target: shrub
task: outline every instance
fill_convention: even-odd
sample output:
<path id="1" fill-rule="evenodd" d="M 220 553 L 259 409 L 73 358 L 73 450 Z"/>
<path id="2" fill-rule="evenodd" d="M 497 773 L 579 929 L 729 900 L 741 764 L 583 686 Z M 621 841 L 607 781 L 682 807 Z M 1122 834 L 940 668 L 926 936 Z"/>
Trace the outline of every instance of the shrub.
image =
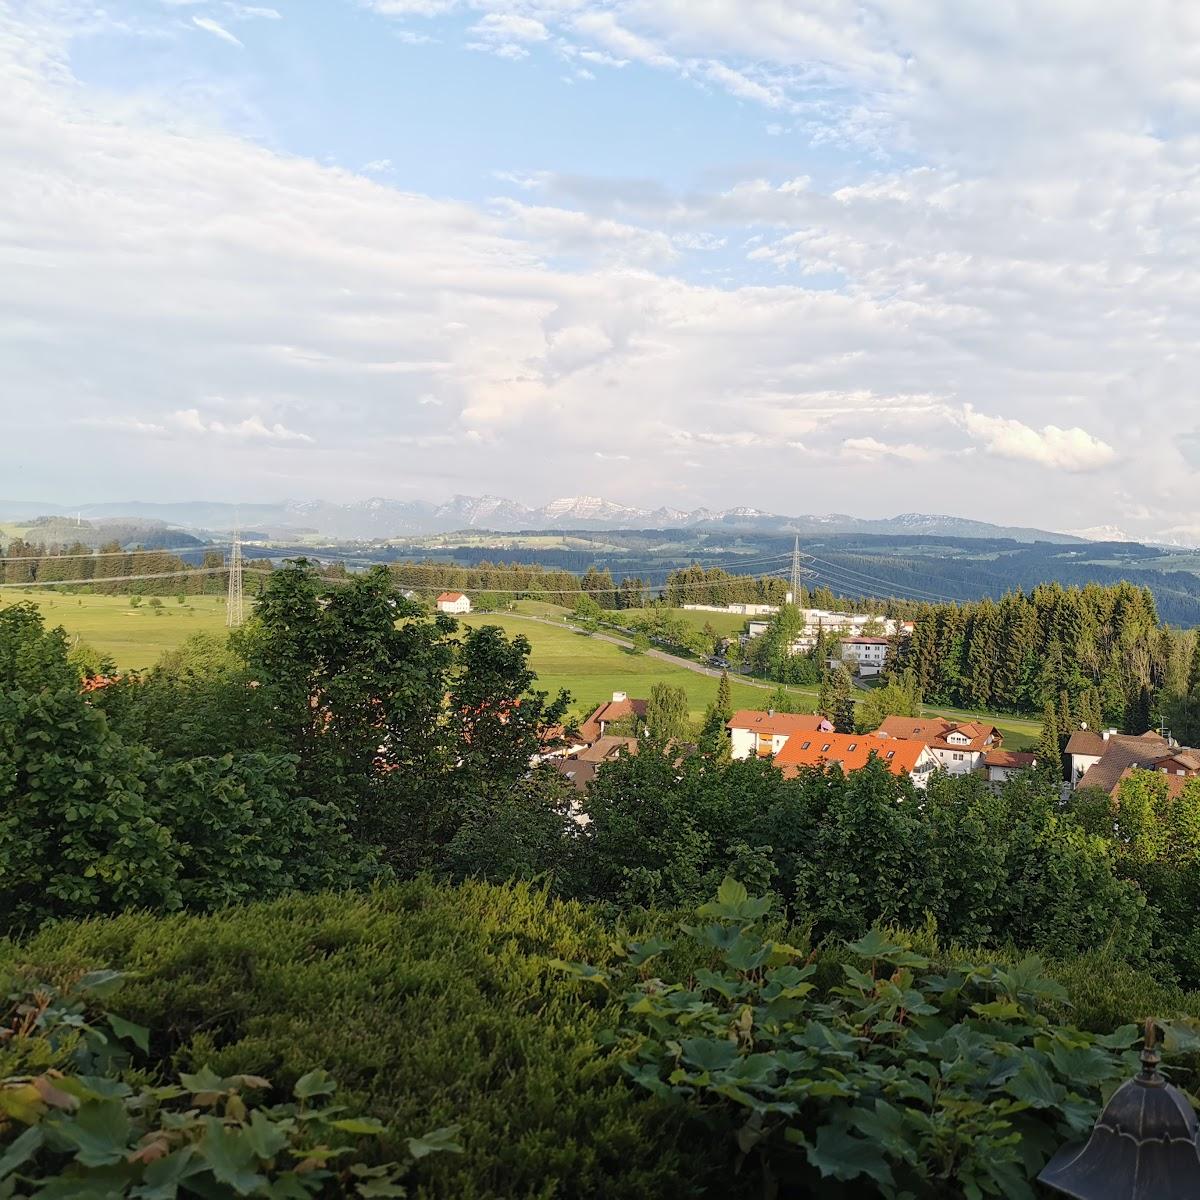
<path id="1" fill-rule="evenodd" d="M 161 1086 L 135 1079 L 126 1045 L 147 1050 L 148 1030 L 96 1007 L 124 981 L 118 972 L 100 971 L 84 975 L 65 991 L 41 983 L 10 992 L 0 1016 L 0 1195 L 14 1196 L 33 1186 L 38 1197 L 173 1198 L 181 1187 L 188 1194 L 266 1197 L 349 1196 L 369 1197 L 404 1196 L 399 1180 L 407 1167 L 395 1162 L 372 1166 L 360 1161 L 359 1141 L 384 1132 L 379 1121 L 349 1115 L 345 1107 L 331 1103 L 337 1087 L 323 1070 L 310 1071 L 295 1083 L 290 1100 L 267 1107 L 247 1098 L 270 1087 L 268 1080 L 243 1074 L 223 1079 L 206 1067 Z M 439 1150 L 460 1151 L 450 1126 L 405 1142 L 413 1159 Z"/>
<path id="2" fill-rule="evenodd" d="M 725 1133 L 762 1176 L 766 1195 L 782 1185 L 787 1194 L 940 1197 L 1034 1197 L 1033 1178 L 1058 1146 L 1086 1135 L 1099 1112 L 1102 1089 L 1122 1081 L 1136 1066 L 1134 1025 L 1102 1037 L 1053 1023 L 1041 1008 L 1066 1002 L 1068 996 L 1033 957 L 1010 968 L 992 964 L 938 974 L 929 958 L 875 929 L 851 945 L 840 983 L 817 989 L 816 968 L 796 947 L 769 937 L 761 924 L 771 901 L 748 896 L 744 886 L 726 879 L 715 900 L 698 911 L 707 924 L 686 930 L 714 961 L 677 978 L 654 978 L 649 963 L 670 947 L 657 939 L 629 945 L 628 967 L 609 976 L 589 965 L 559 964 L 575 977 L 624 987 L 626 1072 L 651 1093 L 682 1102 L 697 1120 Z"/>
<path id="3" fill-rule="evenodd" d="M 120 1000 L 127 1018 L 151 1026 L 150 1060 L 169 1072 L 197 1073 L 206 1066 L 219 1076 L 254 1075 L 271 1079 L 285 1100 L 304 1073 L 319 1067 L 338 1077 L 345 1105 L 389 1127 L 373 1144 L 371 1161 L 402 1159 L 407 1148 L 398 1133 L 460 1123 L 465 1154 L 420 1160 L 413 1195 L 473 1200 L 485 1197 L 681 1197 L 694 1195 L 693 1179 L 714 1157 L 699 1140 L 678 1136 L 678 1124 L 656 1098 L 636 1094 L 623 1083 L 612 1051 L 601 1047 L 596 1034 L 616 1021 L 616 1009 L 582 997 L 548 965 L 555 958 L 605 959 L 611 936 L 595 914 L 577 905 L 554 902 L 530 886 L 495 887 L 473 883 L 442 890 L 427 880 L 361 896 L 321 894 L 235 908 L 207 917 L 134 914 L 48 927 L 22 946 L 0 943 L 0 965 L 35 962 L 47 976 L 98 966 L 120 967 L 131 975 Z"/>

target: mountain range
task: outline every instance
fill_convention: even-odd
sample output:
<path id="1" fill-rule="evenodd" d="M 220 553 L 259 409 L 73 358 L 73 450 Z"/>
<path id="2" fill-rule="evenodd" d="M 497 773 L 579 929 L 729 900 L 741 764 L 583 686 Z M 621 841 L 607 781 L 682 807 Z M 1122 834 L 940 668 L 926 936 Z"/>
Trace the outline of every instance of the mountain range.
<path id="1" fill-rule="evenodd" d="M 0 520 L 18 521 L 47 516 L 150 519 L 185 528 L 225 530 L 252 527 L 276 538 L 312 533 L 331 538 L 364 540 L 446 533 L 473 529 L 500 532 L 527 532 L 549 530 L 653 529 L 741 530 L 814 536 L 864 533 L 968 537 L 1011 538 L 1020 542 L 1079 543 L 1086 537 L 1023 527 L 1004 526 L 941 514 L 908 513 L 889 518 L 869 519 L 840 514 L 788 516 L 745 506 L 721 510 L 632 507 L 596 496 L 564 497 L 535 508 L 504 497 L 457 495 L 445 503 L 377 498 L 342 505 L 322 500 L 239 504 L 203 501 L 168 503 L 134 501 L 66 506 L 35 502 L 0 502 Z"/>

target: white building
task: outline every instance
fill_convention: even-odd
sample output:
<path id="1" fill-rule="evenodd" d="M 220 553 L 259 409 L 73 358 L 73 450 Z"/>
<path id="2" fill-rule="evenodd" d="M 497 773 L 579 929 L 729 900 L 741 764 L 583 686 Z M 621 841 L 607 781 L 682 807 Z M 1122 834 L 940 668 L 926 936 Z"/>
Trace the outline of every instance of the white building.
<path id="1" fill-rule="evenodd" d="M 435 602 L 436 607 L 439 611 L 451 614 L 463 614 L 471 612 L 471 602 L 467 596 L 459 592 L 444 592 L 438 596 Z"/>
<path id="2" fill-rule="evenodd" d="M 805 624 L 791 648 L 791 654 L 806 653 L 815 647 L 820 633 L 843 640 L 873 637 L 891 638 L 911 634 L 914 623 L 862 613 L 842 613 L 810 608 L 800 609 Z M 748 623 L 746 634 L 742 638 L 743 643 L 764 634 L 769 626 L 767 620 L 753 620 Z M 873 630 L 870 636 L 865 632 L 869 629 Z"/>
<path id="3" fill-rule="evenodd" d="M 857 666 L 859 675 L 863 677 L 877 675 L 882 669 L 886 658 L 889 642 L 888 638 L 878 637 L 849 637 L 840 640 L 842 662 Z"/>
<path id="4" fill-rule="evenodd" d="M 739 710 L 727 723 L 731 745 L 731 757 L 736 760 L 758 757 L 763 758 L 776 755 L 793 735 L 832 732 L 833 726 L 820 714 L 797 714 L 777 713 L 772 710 Z"/>

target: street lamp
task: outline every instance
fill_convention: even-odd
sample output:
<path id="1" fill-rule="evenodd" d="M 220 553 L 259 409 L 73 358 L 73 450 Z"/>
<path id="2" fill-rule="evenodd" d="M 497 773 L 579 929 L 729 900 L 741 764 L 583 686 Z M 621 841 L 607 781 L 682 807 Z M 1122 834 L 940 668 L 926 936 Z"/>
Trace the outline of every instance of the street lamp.
<path id="1" fill-rule="evenodd" d="M 1166 1081 L 1157 1069 L 1161 1058 L 1154 1048 L 1157 1034 L 1153 1021 L 1147 1020 L 1140 1075 L 1122 1085 L 1108 1102 L 1086 1143 L 1067 1146 L 1058 1152 L 1037 1178 L 1049 1188 L 1078 1200 L 1179 1200 L 1200 1196 L 1200 1148 L 1197 1118 L 1185 1096 Z"/>

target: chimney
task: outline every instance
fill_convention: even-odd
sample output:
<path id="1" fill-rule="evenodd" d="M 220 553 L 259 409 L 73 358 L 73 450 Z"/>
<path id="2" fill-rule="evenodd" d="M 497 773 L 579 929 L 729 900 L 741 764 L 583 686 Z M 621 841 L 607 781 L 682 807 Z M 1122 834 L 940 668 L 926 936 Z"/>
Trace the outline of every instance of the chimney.
<path id="1" fill-rule="evenodd" d="M 775 714 L 775 710 L 772 708 L 767 709 L 767 714 L 769 718 L 773 718 Z"/>
<path id="2" fill-rule="evenodd" d="M 1103 731 L 1102 736 L 1103 740 L 1107 742 L 1110 738 L 1118 732 L 1116 728 L 1114 727 Z"/>
<path id="3" fill-rule="evenodd" d="M 627 693 L 623 691 L 614 691 L 612 695 L 612 703 L 618 703 L 627 700 Z"/>

